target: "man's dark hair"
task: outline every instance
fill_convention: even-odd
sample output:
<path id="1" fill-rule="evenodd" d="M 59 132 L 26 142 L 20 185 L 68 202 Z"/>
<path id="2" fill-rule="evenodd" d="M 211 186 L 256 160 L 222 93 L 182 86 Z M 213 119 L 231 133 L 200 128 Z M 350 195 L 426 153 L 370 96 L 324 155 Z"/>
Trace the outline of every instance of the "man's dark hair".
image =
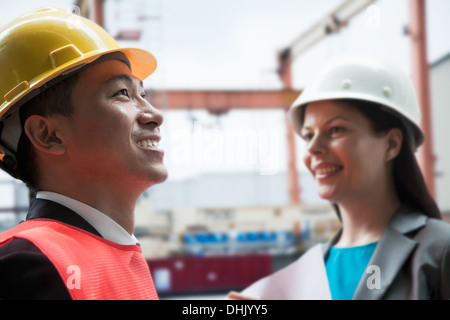
<path id="1" fill-rule="evenodd" d="M 22 105 L 20 109 L 20 116 L 22 131 L 19 141 L 16 157 L 17 157 L 17 170 L 18 178 L 22 180 L 28 187 L 32 191 L 36 191 L 39 187 L 39 181 L 37 164 L 35 160 L 35 154 L 34 147 L 23 129 L 26 120 L 32 115 L 49 116 L 57 114 L 65 116 L 69 116 L 73 113 L 72 94 L 73 88 L 78 80 L 78 72 L 58 82 L 36 96 Z"/>

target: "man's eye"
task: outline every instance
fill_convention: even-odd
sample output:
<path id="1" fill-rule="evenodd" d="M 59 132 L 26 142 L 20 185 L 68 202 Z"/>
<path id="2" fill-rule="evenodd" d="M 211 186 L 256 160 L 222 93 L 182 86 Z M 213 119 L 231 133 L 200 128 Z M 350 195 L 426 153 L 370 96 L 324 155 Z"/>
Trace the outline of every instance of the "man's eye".
<path id="1" fill-rule="evenodd" d="M 128 91 L 127 89 L 123 89 L 119 90 L 118 92 L 116 92 L 115 96 L 124 95 L 128 97 L 129 96 Z"/>

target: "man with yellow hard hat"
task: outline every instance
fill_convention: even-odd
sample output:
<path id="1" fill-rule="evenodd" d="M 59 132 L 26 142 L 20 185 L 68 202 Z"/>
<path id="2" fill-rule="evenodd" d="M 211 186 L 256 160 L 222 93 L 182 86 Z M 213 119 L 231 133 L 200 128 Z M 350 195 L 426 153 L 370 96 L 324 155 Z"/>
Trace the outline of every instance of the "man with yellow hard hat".
<path id="1" fill-rule="evenodd" d="M 134 235 L 134 209 L 139 196 L 152 185 L 163 182 L 168 176 L 163 161 L 164 152 L 159 147 L 162 114 L 146 100 L 142 81 L 156 69 L 156 61 L 151 53 L 137 48 L 120 48 L 111 36 L 95 23 L 80 17 L 72 25 L 73 15 L 63 10 L 51 7 L 33 11 L 18 18 L 0 29 L 0 135 L 0 167 L 12 176 L 25 182 L 36 196 L 31 201 L 26 221 L 0 235 L 0 299 L 158 299 L 149 268 Z"/>

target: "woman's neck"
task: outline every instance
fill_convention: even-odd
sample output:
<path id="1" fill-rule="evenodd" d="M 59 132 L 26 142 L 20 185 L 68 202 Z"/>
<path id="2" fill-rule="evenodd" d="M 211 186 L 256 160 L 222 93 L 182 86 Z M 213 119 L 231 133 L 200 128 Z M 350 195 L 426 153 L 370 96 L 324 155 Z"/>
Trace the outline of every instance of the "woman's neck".
<path id="1" fill-rule="evenodd" d="M 381 237 L 392 218 L 401 206 L 401 202 L 394 189 L 389 188 L 387 189 L 382 189 L 367 196 L 365 199 L 361 198 L 344 203 L 339 205 L 342 224 L 342 234 L 335 245 L 339 247 L 347 247 L 363 245 L 378 241 Z"/>

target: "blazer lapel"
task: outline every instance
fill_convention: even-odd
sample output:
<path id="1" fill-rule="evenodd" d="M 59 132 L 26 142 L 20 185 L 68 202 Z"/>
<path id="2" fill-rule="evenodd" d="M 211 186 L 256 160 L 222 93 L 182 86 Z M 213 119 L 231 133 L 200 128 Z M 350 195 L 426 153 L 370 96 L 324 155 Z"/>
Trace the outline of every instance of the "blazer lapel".
<path id="1" fill-rule="evenodd" d="M 364 300 L 381 299 L 392 283 L 401 268 L 409 256 L 417 245 L 416 241 L 405 235 L 410 232 L 422 227 L 426 224 L 427 217 L 419 213 L 415 213 L 411 207 L 404 205 L 396 214 L 388 226 L 379 242 L 357 287 L 353 296 L 353 300 Z M 326 261 L 331 246 L 336 243 L 342 232 L 341 228 L 333 238 L 322 246 L 322 252 L 324 257 L 324 261 Z M 377 275 L 379 279 L 376 279 Z M 379 283 L 375 282 L 379 280 Z"/>
<path id="2" fill-rule="evenodd" d="M 416 245 L 415 241 L 408 238 L 392 229 L 388 228 L 385 232 L 382 238 L 378 244 L 370 261 L 354 293 L 353 300 L 363 299 L 364 300 L 375 300 L 380 299 L 387 290 L 400 269 Z"/>
<path id="3" fill-rule="evenodd" d="M 409 210 L 402 209 L 396 215 L 387 228 L 379 242 L 369 263 L 355 291 L 353 298 L 354 300 L 361 299 L 367 300 L 371 299 L 381 299 L 384 294 L 390 286 L 406 260 L 417 245 L 416 241 L 406 236 L 407 233 L 412 231 L 425 225 L 427 217 L 416 213 L 405 212 Z"/>

